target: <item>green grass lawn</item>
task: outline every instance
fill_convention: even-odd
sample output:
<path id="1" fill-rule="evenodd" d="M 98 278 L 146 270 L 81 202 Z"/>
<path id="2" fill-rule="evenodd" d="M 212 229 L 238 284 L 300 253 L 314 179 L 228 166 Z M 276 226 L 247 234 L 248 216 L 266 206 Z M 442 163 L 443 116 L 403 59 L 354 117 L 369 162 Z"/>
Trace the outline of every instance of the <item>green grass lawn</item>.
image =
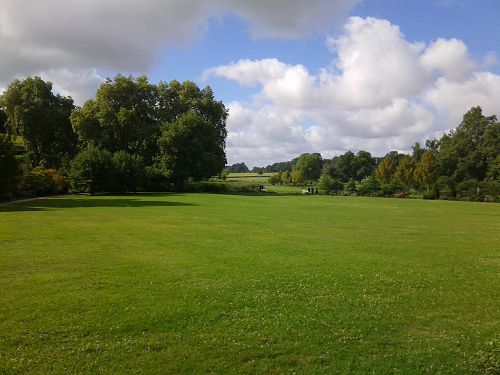
<path id="1" fill-rule="evenodd" d="M 0 373 L 69 374 L 78 373 L 141 374 L 209 373 L 446 374 L 484 373 L 480 358 L 498 355 L 489 344 L 500 339 L 500 205 L 457 202 L 322 196 L 171 194 L 106 197 L 65 196 L 0 206 Z"/>

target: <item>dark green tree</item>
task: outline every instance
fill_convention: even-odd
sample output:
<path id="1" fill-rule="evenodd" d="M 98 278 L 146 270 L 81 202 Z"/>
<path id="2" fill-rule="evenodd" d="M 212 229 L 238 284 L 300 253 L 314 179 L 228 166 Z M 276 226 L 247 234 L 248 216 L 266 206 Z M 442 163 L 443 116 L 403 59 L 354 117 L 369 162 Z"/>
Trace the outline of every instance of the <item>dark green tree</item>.
<path id="1" fill-rule="evenodd" d="M 370 176 L 374 172 L 376 165 L 376 161 L 368 151 L 360 150 L 355 156 L 352 160 L 352 172 L 353 176 L 352 176 L 355 180 L 360 181 L 366 177 Z"/>
<path id="2" fill-rule="evenodd" d="M 70 123 L 69 116 L 74 107 L 72 98 L 52 94 L 52 84 L 43 80 L 39 77 L 30 77 L 23 80 L 15 80 L 10 84 L 1 97 L 0 104 L 7 116 L 6 128 L 10 134 L 22 136 L 26 148 L 34 165 L 42 165 L 48 167 L 59 167 L 64 159 L 75 154 L 76 149 L 75 144 L 75 137 Z"/>
<path id="3" fill-rule="evenodd" d="M 352 178 L 356 178 L 354 175 L 354 168 L 353 163 L 355 156 L 353 152 L 349 151 L 333 159 L 334 176 L 342 181 L 347 181 Z"/>
<path id="4" fill-rule="evenodd" d="M 92 194 L 100 192 L 107 192 L 113 190 L 114 167 L 112 159 L 112 155 L 109 151 L 100 149 L 94 146 L 90 146 L 76 155 L 71 165 L 70 176 L 70 184 L 74 192 L 84 192 Z"/>
<path id="5" fill-rule="evenodd" d="M 18 159 L 16 158 L 14 146 L 10 139 L 10 137 L 5 134 L 0 133 L 0 194 L 12 194 L 16 193 L 18 184 L 22 173 Z"/>
<path id="6" fill-rule="evenodd" d="M 160 154 L 157 160 L 159 168 L 175 183 L 177 189 L 182 189 L 186 181 L 190 178 L 197 180 L 207 179 L 221 172 L 224 167 L 226 162 L 225 151 L 225 140 L 221 138 L 218 126 L 209 121 L 204 117 L 191 110 L 181 115 L 178 119 L 171 123 L 166 124 L 162 135 L 159 140 Z"/>
<path id="7" fill-rule="evenodd" d="M 112 157 L 113 167 L 113 190 L 120 192 L 135 192 L 140 188 L 144 174 L 144 165 L 142 157 L 136 155 L 132 155 L 122 150 L 114 153 Z"/>
<path id="8" fill-rule="evenodd" d="M 311 154 L 307 153 L 303 153 L 298 159 L 294 165 L 293 172 L 299 172 L 302 174 L 303 180 L 317 180 L 320 178 L 321 172 L 322 159 L 320 154 L 316 153 Z"/>
<path id="9" fill-rule="evenodd" d="M 125 151 L 130 154 L 139 154 L 147 161 L 151 162 L 158 151 L 157 140 L 160 135 L 160 123 L 158 119 L 158 99 L 156 86 L 149 83 L 147 77 L 143 76 L 135 78 L 118 75 L 112 80 L 108 79 L 97 89 L 96 98 L 87 101 L 82 108 L 75 109 L 71 115 L 71 121 L 82 147 L 95 146 L 106 149 L 112 152 Z"/>

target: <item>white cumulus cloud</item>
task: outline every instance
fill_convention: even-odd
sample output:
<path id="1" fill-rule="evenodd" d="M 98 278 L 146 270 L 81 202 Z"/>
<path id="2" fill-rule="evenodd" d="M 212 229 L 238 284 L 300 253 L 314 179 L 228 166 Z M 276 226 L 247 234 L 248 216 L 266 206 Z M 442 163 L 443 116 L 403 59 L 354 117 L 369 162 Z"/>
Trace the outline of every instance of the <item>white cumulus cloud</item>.
<path id="1" fill-rule="evenodd" d="M 413 143 L 447 130 L 458 125 L 463 114 L 472 106 L 481 105 L 486 113 L 500 113 L 500 76 L 480 69 L 481 65 L 472 59 L 465 44 L 457 39 L 438 39 L 430 43 L 408 41 L 398 27 L 385 20 L 353 17 L 347 22 L 342 35 L 326 40 L 333 54 L 332 65 L 313 74 L 301 65 L 290 65 L 276 59 L 242 60 L 207 70 L 204 75 L 222 77 L 244 85 L 260 86 L 260 91 L 247 103 L 232 102 L 230 106 L 228 154 L 230 163 L 243 160 L 262 165 L 279 159 L 287 160 L 302 152 L 322 152 L 327 156 L 346 151 L 364 149 L 378 155 L 394 150 L 407 151 Z"/>

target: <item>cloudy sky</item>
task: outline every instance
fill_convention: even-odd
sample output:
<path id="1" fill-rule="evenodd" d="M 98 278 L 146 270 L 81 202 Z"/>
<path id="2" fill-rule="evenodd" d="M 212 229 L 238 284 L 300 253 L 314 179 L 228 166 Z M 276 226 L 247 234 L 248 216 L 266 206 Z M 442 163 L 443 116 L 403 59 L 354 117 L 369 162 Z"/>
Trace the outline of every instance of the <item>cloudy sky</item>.
<path id="1" fill-rule="evenodd" d="M 92 96 L 103 79 L 118 74 L 147 74 L 151 81 L 192 80 L 202 86 L 210 85 L 229 109 L 227 156 L 229 163 L 244 161 L 250 166 L 288 160 L 303 152 L 321 152 L 324 157 L 331 157 L 347 151 L 365 149 L 376 155 L 383 155 L 390 150 L 407 151 L 415 141 L 422 141 L 458 125 L 463 114 L 472 106 L 481 105 L 486 114 L 500 114 L 500 0 L 127 0 L 0 0 L 0 89 L 14 79 L 37 74 L 52 82 L 59 93 L 72 96 L 79 105 Z"/>

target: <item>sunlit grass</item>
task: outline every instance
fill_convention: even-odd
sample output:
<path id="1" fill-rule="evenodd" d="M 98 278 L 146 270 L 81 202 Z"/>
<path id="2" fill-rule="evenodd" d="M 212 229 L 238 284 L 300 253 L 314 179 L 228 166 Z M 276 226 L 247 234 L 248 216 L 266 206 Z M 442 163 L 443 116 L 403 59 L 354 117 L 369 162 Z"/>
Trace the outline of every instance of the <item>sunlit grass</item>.
<path id="1" fill-rule="evenodd" d="M 475 203 L 320 196 L 172 194 L 101 197 L 68 196 L 0 206 L 0 373 L 112 373 L 293 373 L 461 374 L 478 372 L 476 357 L 500 331 L 500 205 Z"/>

